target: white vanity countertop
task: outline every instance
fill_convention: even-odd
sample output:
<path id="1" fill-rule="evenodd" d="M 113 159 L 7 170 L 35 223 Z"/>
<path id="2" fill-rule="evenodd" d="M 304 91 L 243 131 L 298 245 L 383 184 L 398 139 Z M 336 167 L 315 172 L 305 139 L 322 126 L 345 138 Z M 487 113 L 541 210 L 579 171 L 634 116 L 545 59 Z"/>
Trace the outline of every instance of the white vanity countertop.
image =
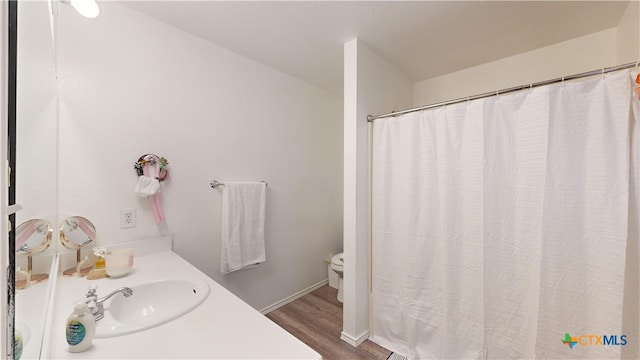
<path id="1" fill-rule="evenodd" d="M 319 354 L 264 316 L 173 252 L 167 251 L 149 255 L 135 257 L 133 270 L 125 277 L 93 280 L 71 277 L 58 277 L 56 302 L 49 337 L 42 358 L 53 359 L 248 359 L 322 359 Z M 83 298 L 90 284 L 96 284 L 99 297 L 123 286 L 131 286 L 152 281 L 172 278 L 200 278 L 210 285 L 210 293 L 206 300 L 192 311 L 167 323 L 131 334 L 107 338 L 94 339 L 92 348 L 83 353 L 68 353 L 64 328 L 67 317 L 72 312 L 74 302 Z"/>
<path id="2" fill-rule="evenodd" d="M 15 313 L 15 322 L 16 330 L 21 332 L 23 337 L 23 350 L 21 359 L 26 360 L 38 359 L 40 356 L 41 341 L 44 334 L 45 323 L 47 316 L 47 306 L 52 284 L 51 279 L 46 280 L 38 283 L 33 283 L 24 289 L 16 290 Z M 57 271 L 56 256 L 39 256 L 37 260 L 41 263 L 48 263 L 50 268 L 49 273 Z"/>
<path id="3" fill-rule="evenodd" d="M 42 300 L 48 297 L 47 281 L 31 285 L 24 289 L 16 291 L 15 322 L 16 330 L 21 332 L 23 339 L 23 351 L 21 359 L 39 359 L 40 341 L 43 334 L 44 319 L 46 316 L 43 312 L 46 310 Z"/>

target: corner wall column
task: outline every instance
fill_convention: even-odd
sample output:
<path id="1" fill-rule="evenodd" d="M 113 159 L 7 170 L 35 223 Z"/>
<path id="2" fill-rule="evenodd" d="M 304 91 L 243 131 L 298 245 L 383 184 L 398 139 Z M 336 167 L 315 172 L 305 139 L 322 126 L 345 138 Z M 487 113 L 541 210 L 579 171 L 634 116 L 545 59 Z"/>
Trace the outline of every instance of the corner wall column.
<path id="1" fill-rule="evenodd" d="M 413 92 L 413 84 L 409 78 L 359 40 L 354 39 L 344 44 L 344 206 L 343 231 L 344 251 L 343 328 L 341 339 L 356 347 L 368 338 L 370 329 L 369 318 L 370 275 L 369 257 L 370 253 L 369 230 L 369 212 L 370 194 L 369 189 L 368 154 L 369 148 L 367 115 L 383 113 L 412 106 Z"/>

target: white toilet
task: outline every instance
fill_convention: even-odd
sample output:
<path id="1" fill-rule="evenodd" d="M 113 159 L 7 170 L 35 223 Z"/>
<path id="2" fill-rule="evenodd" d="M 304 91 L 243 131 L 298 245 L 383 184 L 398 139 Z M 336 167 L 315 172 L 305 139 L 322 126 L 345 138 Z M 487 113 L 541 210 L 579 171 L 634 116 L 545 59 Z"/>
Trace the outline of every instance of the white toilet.
<path id="1" fill-rule="evenodd" d="M 339 277 L 338 290 L 337 299 L 339 302 L 343 302 L 343 267 L 344 263 L 343 258 L 343 253 L 338 253 L 332 257 L 331 262 L 331 268 L 337 273 Z"/>

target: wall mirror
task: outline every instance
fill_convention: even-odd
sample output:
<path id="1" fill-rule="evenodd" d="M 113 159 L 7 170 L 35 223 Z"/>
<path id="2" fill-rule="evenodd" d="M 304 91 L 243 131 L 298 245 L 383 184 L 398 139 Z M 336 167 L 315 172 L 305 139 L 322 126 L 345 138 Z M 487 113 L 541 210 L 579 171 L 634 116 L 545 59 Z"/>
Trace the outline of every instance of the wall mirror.
<path id="1" fill-rule="evenodd" d="M 55 65 L 48 5 L 47 1 L 17 1 L 17 8 L 16 129 L 16 165 L 12 171 L 16 178 L 15 188 L 16 202 L 22 205 L 24 209 L 16 213 L 15 226 L 34 219 L 42 219 L 51 224 L 57 224 L 57 147 L 56 130 L 58 125 Z M 42 281 L 15 292 L 15 329 L 21 334 L 23 341 L 22 359 L 38 359 L 40 353 L 48 303 L 51 281 Z M 33 255 L 32 272 L 36 275 L 41 274 L 36 279 L 49 275 L 53 265 L 57 258 L 58 246 L 55 232 L 43 238 L 39 236 L 49 232 L 46 229 L 44 233 L 36 231 L 26 241 L 28 248 L 16 247 L 16 265 L 23 270 L 28 268 L 28 252 Z M 38 225 L 39 230 L 45 229 Z M 48 241 L 50 246 L 44 245 Z"/>

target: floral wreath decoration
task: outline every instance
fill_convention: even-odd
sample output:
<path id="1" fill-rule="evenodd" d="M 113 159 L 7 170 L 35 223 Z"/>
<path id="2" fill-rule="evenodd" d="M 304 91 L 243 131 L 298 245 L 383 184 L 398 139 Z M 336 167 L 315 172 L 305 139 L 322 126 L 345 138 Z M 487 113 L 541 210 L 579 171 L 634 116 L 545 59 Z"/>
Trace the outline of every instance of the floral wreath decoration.
<path id="1" fill-rule="evenodd" d="M 166 221 L 157 195 L 161 191 L 160 182 L 166 180 L 169 174 L 167 167 L 169 163 L 167 159 L 153 154 L 145 154 L 138 159 L 134 164 L 134 168 L 138 176 L 138 181 L 134 189 L 139 196 L 150 199 L 153 212 L 156 223 L 159 224 Z"/>
<path id="2" fill-rule="evenodd" d="M 161 182 L 167 179 L 169 173 L 166 167 L 169 165 L 169 161 L 164 157 L 160 157 L 156 155 L 152 154 L 145 154 L 140 157 L 134 164 L 134 168 L 138 176 L 143 176 L 144 172 L 144 167 L 147 165 L 154 166 L 157 164 L 159 168 L 158 175 L 156 179 Z"/>

